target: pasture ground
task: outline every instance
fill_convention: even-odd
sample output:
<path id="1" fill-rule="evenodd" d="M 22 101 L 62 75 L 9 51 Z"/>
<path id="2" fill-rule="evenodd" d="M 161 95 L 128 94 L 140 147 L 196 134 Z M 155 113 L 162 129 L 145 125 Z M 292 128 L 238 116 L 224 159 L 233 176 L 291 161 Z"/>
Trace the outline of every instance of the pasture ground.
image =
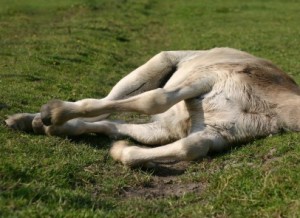
<path id="1" fill-rule="evenodd" d="M 52 99 L 75 100 L 89 97 L 98 98 L 104 97 L 118 80 L 161 50 L 205 49 L 225 46 L 237 48 L 271 60 L 291 75 L 300 83 L 300 9 L 298 1 L 288 0 L 243 1 L 233 0 L 224 1 L 194 0 L 98 0 L 29 0 L 25 1 L 11 0 L 0 0 L 0 120 L 4 120 L 6 115 L 22 112 L 37 112 L 41 105 Z M 67 139 L 26 134 L 9 130 L 1 123 L 0 128 L 0 217 L 300 217 L 300 135 L 296 133 L 289 133 L 258 140 L 221 154 L 210 156 L 201 161 L 190 163 L 179 163 L 172 165 L 162 165 L 156 169 L 148 171 L 141 169 L 130 170 L 115 162 L 107 155 L 111 140 L 105 136 L 91 135 Z M 116 118 L 129 120 L 144 119 L 135 114 L 115 115 Z"/>

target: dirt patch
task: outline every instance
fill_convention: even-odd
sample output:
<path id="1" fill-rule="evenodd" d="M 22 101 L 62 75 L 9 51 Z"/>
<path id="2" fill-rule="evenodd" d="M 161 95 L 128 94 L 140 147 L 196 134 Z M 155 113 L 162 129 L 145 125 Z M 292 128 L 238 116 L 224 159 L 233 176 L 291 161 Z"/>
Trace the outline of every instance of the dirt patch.
<path id="1" fill-rule="evenodd" d="M 183 162 L 179 162 L 181 163 L 172 164 L 172 166 L 163 164 L 161 164 L 154 169 L 153 175 L 150 182 L 147 183 L 140 186 L 132 187 L 125 187 L 122 189 L 120 194 L 125 198 L 134 198 L 139 197 L 147 199 L 169 197 L 169 196 L 176 197 L 180 197 L 188 193 L 201 193 L 204 189 L 204 185 L 200 183 L 185 183 L 181 181 L 178 177 L 185 172 L 186 167 L 187 169 L 188 163 Z"/>
<path id="2" fill-rule="evenodd" d="M 140 197 L 147 199 L 158 198 L 173 196 L 171 197 L 180 197 L 188 193 L 200 193 L 203 189 L 202 185 L 196 183 L 178 184 L 173 181 L 169 181 L 171 182 L 163 183 L 152 183 L 146 186 L 142 187 L 128 187 L 123 189 L 122 192 L 122 196 L 127 197 L 125 198 Z"/>

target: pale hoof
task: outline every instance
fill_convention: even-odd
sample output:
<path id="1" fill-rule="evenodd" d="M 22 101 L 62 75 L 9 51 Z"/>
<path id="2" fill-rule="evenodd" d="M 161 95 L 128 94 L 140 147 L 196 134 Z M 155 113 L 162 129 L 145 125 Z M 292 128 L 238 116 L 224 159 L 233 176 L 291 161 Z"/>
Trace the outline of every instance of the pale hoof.
<path id="1" fill-rule="evenodd" d="M 19 114 L 15 114 L 11 116 L 8 117 L 5 121 L 6 126 L 7 126 L 12 129 L 20 131 L 29 132 L 33 132 L 32 123 L 33 120 L 36 115 L 37 114 L 21 113 Z"/>
<path id="2" fill-rule="evenodd" d="M 48 103 L 43 105 L 40 110 L 41 115 L 41 119 L 43 123 L 45 126 L 56 125 L 60 125 L 64 123 L 65 121 L 65 114 L 63 110 L 63 101 L 59 100 L 53 100 Z"/>
<path id="3" fill-rule="evenodd" d="M 32 122 L 32 126 L 34 133 L 39 134 L 45 134 L 45 128 L 41 119 L 41 115 L 39 114 L 35 116 Z"/>
<path id="4" fill-rule="evenodd" d="M 110 150 L 110 154 L 114 160 L 120 162 L 126 166 L 131 167 L 136 167 L 153 168 L 157 166 L 157 164 L 153 162 L 149 161 L 145 161 L 136 159 L 139 147 L 135 146 L 131 146 L 128 141 L 122 140 L 123 141 L 118 141 L 113 144 L 111 149 Z"/>

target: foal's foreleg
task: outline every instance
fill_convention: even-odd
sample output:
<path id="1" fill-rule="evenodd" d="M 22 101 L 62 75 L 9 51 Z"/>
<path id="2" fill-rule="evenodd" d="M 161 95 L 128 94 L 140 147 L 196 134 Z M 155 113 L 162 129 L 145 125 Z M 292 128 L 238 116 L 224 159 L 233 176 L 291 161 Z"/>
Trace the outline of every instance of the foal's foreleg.
<path id="1" fill-rule="evenodd" d="M 95 122 L 88 122 L 83 119 L 74 119 L 70 120 L 62 125 L 57 125 L 45 126 L 42 121 L 39 113 L 35 114 L 28 114 L 24 113 L 22 114 L 18 114 L 11 116 L 5 121 L 7 126 L 13 129 L 26 132 L 32 132 L 36 134 L 46 135 L 51 136 L 75 136 L 84 134 L 95 133 L 103 134 L 113 138 L 129 137 L 143 144 L 150 145 L 157 145 L 169 143 L 169 142 L 178 138 L 178 136 L 174 135 L 159 122 L 158 121 L 150 123 L 142 124 L 130 124 L 104 120 Z"/>
<path id="2" fill-rule="evenodd" d="M 12 129 L 27 132 L 33 132 L 32 122 L 38 113 L 33 114 L 27 113 L 18 113 L 20 114 L 15 114 L 7 117 L 6 121 L 5 119 L 5 124 Z"/>
<path id="3" fill-rule="evenodd" d="M 200 132 L 189 135 L 188 137 L 187 137 L 166 145 L 158 147 L 152 148 L 147 148 L 136 146 L 129 146 L 128 142 L 124 141 L 119 141 L 115 143 L 112 147 L 110 151 L 111 156 L 117 161 L 119 161 L 128 166 L 133 166 L 148 165 L 149 162 L 156 162 L 169 160 L 176 161 L 188 161 L 197 159 L 206 156 L 208 152 L 216 143 L 220 143 L 220 140 L 212 135 L 206 135 Z"/>
<path id="4" fill-rule="evenodd" d="M 178 136 L 170 132 L 166 127 L 162 126 L 160 122 L 155 122 L 143 124 L 131 124 L 114 122 L 104 120 L 106 121 L 102 121 L 91 123 L 85 123 L 85 133 L 102 133 L 114 138 L 119 138 L 125 136 L 129 137 L 140 143 L 147 145 L 159 145 L 168 143 L 178 138 Z"/>

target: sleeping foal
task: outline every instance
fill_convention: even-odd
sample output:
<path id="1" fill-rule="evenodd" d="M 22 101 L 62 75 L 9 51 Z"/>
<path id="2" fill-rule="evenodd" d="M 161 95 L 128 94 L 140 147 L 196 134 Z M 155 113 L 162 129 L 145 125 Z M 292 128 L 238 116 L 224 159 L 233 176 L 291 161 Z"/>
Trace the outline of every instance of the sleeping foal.
<path id="1" fill-rule="evenodd" d="M 166 160 L 182 161 L 187 160 L 193 160 L 204 156 L 210 151 L 220 151 L 232 144 L 248 142 L 257 138 L 277 133 L 284 129 L 299 131 L 300 127 L 300 96 L 300 89 L 292 78 L 268 61 L 234 49 L 226 48 L 215 48 L 207 51 L 175 51 L 161 52 L 132 72 L 115 85 L 107 97 L 100 99 L 85 99 L 74 102 L 55 100 L 49 102 L 41 107 L 40 113 L 32 114 L 25 113 L 12 115 L 5 122 L 11 128 L 23 131 L 32 131 L 36 133 L 50 135 L 78 135 L 88 133 L 99 133 L 118 138 L 128 136 L 144 146 L 130 144 L 126 141 L 117 141 L 112 145 L 110 153 L 113 158 L 129 166 L 147 165 Z M 151 122 L 143 124 L 129 124 L 105 120 L 111 112 L 137 112 L 153 116 Z"/>

